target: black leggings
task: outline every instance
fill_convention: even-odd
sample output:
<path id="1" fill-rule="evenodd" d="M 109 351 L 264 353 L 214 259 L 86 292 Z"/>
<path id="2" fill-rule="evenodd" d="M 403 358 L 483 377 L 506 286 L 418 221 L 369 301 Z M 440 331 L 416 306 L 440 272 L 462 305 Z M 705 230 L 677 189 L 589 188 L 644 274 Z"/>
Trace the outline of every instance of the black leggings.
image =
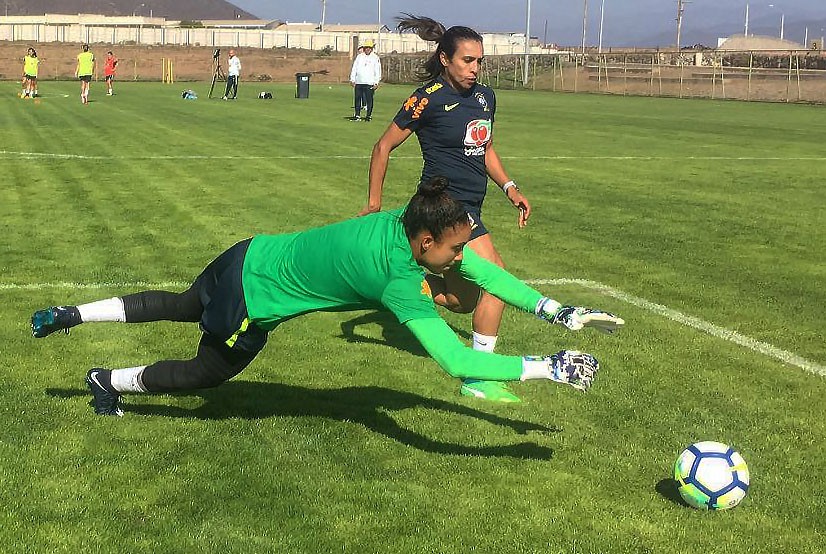
<path id="1" fill-rule="evenodd" d="M 257 353 L 231 348 L 221 339 L 208 334 L 202 334 L 196 356 L 188 360 L 166 360 L 157 362 L 146 367 L 142 374 L 142 383 L 148 392 L 166 392 L 215 387 L 235 376 L 251 363 Z M 195 285 L 180 294 L 164 291 L 147 291 L 122 297 L 127 323 L 162 321 L 199 322 L 204 310 Z"/>

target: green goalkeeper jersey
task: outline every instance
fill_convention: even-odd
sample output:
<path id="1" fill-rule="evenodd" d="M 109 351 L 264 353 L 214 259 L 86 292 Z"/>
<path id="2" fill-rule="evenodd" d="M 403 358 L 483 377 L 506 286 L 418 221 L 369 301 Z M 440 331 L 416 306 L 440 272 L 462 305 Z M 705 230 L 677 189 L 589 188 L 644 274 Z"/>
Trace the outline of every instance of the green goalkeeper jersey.
<path id="1" fill-rule="evenodd" d="M 287 319 L 314 311 L 343 311 L 359 309 L 387 309 L 409 328 L 433 358 L 452 376 L 502 380 L 519 379 L 522 370 L 521 357 L 477 352 L 465 346 L 437 313 L 422 267 L 415 261 L 401 219 L 403 209 L 378 213 L 296 233 L 283 235 L 260 235 L 253 238 L 244 260 L 242 282 L 249 320 L 268 332 Z M 531 312 L 542 295 L 496 265 L 482 259 L 466 246 L 459 270 L 461 274 L 506 302 Z"/>
<path id="2" fill-rule="evenodd" d="M 391 310 L 402 324 L 412 319 L 439 317 L 424 278 L 424 271 L 414 260 L 401 220 L 402 209 L 390 212 L 383 212 L 301 232 L 283 235 L 261 235 L 253 238 L 244 261 L 243 280 L 244 294 L 250 319 L 263 329 L 270 330 L 283 320 L 313 311 L 340 311 L 375 308 Z"/>

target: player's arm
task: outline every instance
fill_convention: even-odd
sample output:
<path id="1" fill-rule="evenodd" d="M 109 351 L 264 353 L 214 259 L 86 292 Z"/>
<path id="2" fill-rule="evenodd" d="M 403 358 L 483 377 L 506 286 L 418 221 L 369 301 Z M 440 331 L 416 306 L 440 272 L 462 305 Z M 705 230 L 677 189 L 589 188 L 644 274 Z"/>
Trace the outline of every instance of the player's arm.
<path id="1" fill-rule="evenodd" d="M 391 152 L 405 141 L 412 134 L 412 130 L 400 128 L 395 122 L 392 122 L 374 146 L 372 151 L 369 170 L 369 182 L 368 205 L 359 212 L 359 216 L 380 211 L 382 204 L 382 191 Z"/>
<path id="2" fill-rule="evenodd" d="M 558 302 L 545 296 L 497 265 L 484 259 L 467 246 L 463 250 L 463 257 L 457 269 L 461 275 L 504 302 L 525 311 L 530 312 L 551 323 L 563 325 L 571 330 L 580 330 L 586 327 L 592 327 L 606 333 L 612 333 L 624 324 L 624 320 L 608 312 L 584 307 L 562 305 Z"/>
<path id="3" fill-rule="evenodd" d="M 503 355 L 476 351 L 462 344 L 444 320 L 440 318 L 421 318 L 407 321 L 405 325 L 416 337 L 427 351 L 448 374 L 457 378 L 473 378 L 487 380 L 507 381 L 545 379 L 567 384 L 584 391 L 588 389 L 599 368 L 597 360 L 590 355 L 571 351 L 562 351 L 550 356 L 524 357 Z"/>
<path id="4" fill-rule="evenodd" d="M 486 146 L 485 153 L 485 166 L 488 175 L 504 193 L 513 206 L 517 208 L 519 212 L 518 221 L 519 228 L 526 225 L 531 213 L 531 207 L 529 202 L 512 180 L 508 176 L 491 140 Z"/>

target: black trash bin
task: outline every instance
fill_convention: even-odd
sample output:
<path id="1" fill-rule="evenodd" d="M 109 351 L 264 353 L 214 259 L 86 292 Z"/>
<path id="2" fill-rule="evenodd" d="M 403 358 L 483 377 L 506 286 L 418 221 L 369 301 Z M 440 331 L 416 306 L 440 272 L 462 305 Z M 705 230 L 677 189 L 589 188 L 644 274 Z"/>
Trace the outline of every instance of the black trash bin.
<path id="1" fill-rule="evenodd" d="M 311 73 L 295 73 L 296 81 L 296 98 L 303 99 L 309 98 L 309 94 L 310 82 Z"/>

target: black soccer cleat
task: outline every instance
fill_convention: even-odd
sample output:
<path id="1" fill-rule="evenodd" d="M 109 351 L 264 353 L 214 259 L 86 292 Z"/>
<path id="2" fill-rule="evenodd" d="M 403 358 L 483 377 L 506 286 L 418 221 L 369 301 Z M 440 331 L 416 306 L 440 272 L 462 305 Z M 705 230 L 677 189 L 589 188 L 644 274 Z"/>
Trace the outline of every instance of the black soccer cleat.
<path id="1" fill-rule="evenodd" d="M 70 328 L 81 323 L 80 313 L 75 306 L 57 306 L 37 311 L 32 315 L 31 322 L 32 335 L 36 338 L 43 338 L 57 331 L 62 330 L 68 333 Z"/>
<path id="2" fill-rule="evenodd" d="M 109 384 L 110 380 L 111 372 L 100 368 L 93 368 L 87 374 L 85 380 L 93 396 L 91 403 L 96 414 L 110 416 L 123 416 L 123 412 L 120 406 L 121 395 L 116 392 L 111 392 L 103 383 Z"/>

